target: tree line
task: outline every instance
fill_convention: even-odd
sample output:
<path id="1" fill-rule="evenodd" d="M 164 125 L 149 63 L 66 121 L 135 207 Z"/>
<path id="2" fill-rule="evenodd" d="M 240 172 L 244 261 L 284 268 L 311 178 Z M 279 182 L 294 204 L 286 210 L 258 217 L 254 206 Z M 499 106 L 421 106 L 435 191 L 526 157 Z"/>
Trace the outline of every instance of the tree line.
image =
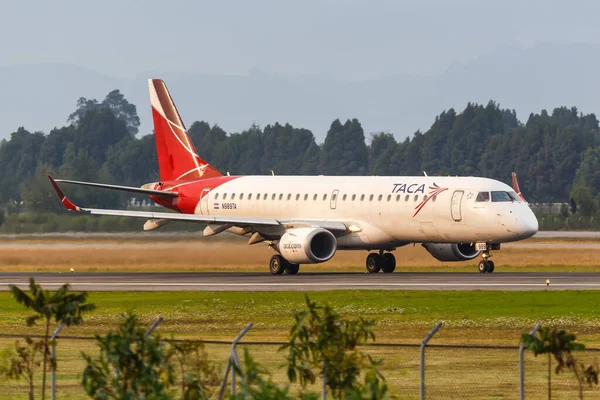
<path id="1" fill-rule="evenodd" d="M 491 100 L 487 105 L 470 103 L 461 111 L 450 109 L 439 114 L 427 132 L 416 131 L 411 137 L 398 141 L 389 131 L 366 134 L 358 119 L 334 120 L 328 130 L 323 143 L 318 143 L 310 130 L 278 123 L 261 127 L 254 124 L 242 132 L 230 133 L 205 121 L 195 121 L 189 127 L 189 133 L 200 155 L 224 173 L 236 174 L 319 175 L 430 175 L 454 175 L 483 176 L 510 183 L 511 170 L 518 173 L 522 191 L 530 202 L 569 202 L 573 197 L 587 216 L 597 213 L 600 187 L 600 134 L 598 120 L 594 114 L 583 114 L 575 108 L 557 107 L 550 113 L 544 110 L 537 114 L 531 113 L 525 122 L 519 121 L 514 110 L 504 109 Z M 30 210 L 58 211 L 60 207 L 45 176 L 52 173 L 63 178 L 138 186 L 159 179 L 153 134 L 138 136 L 139 120 L 135 105 L 128 102 L 118 90 L 114 90 L 102 101 L 80 98 L 65 126 L 52 129 L 49 133 L 31 132 L 22 127 L 0 143 L 0 203 L 7 207 Z M 84 205 L 106 207 L 122 206 L 130 197 L 86 188 L 69 188 L 69 194 Z"/>

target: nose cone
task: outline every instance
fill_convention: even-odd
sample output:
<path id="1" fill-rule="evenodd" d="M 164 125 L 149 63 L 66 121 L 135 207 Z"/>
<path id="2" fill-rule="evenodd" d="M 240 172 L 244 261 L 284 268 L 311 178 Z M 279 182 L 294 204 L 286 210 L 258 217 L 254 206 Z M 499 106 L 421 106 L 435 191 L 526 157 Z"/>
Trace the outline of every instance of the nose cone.
<path id="1" fill-rule="evenodd" d="M 518 232 L 518 240 L 525 239 L 531 237 L 537 233 L 539 228 L 538 221 L 535 215 L 531 210 L 532 209 L 527 208 L 524 212 L 519 213 L 519 217 L 517 218 Z"/>

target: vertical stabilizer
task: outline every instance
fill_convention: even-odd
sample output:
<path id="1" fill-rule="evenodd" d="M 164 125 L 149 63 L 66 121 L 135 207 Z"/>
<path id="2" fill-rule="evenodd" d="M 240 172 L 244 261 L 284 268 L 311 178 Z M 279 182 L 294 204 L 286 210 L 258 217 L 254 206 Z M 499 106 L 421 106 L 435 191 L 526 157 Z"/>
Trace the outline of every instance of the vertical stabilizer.
<path id="1" fill-rule="evenodd" d="M 199 156 L 188 134 L 172 99 L 164 82 L 159 79 L 149 79 L 149 87 L 152 113 L 160 174 L 161 181 L 178 180 L 192 180 L 217 177 L 223 175 Z"/>

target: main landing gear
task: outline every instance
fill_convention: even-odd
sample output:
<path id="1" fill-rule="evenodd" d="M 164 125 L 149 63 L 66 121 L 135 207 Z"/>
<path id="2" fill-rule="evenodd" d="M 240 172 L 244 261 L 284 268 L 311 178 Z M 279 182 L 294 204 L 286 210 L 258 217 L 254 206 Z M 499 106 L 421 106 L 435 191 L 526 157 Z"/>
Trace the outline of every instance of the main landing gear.
<path id="1" fill-rule="evenodd" d="M 269 268 L 272 275 L 280 275 L 285 273 L 287 275 L 294 275 L 298 273 L 300 265 L 298 264 L 291 263 L 285 260 L 281 255 L 277 254 L 272 256 L 269 264 Z"/>
<path id="2" fill-rule="evenodd" d="M 381 249 L 379 253 L 371 253 L 367 256 L 366 263 L 366 268 L 369 273 L 378 273 L 381 269 L 385 273 L 392 273 L 395 269 L 396 265 L 396 261 L 395 256 L 391 253 L 384 253 Z"/>
<path id="3" fill-rule="evenodd" d="M 479 262 L 478 267 L 479 272 L 482 273 L 490 273 L 494 272 L 494 270 L 495 266 L 493 261 L 489 260 L 491 256 L 491 245 L 488 244 L 486 250 L 482 252 L 482 255 L 483 259 Z"/>

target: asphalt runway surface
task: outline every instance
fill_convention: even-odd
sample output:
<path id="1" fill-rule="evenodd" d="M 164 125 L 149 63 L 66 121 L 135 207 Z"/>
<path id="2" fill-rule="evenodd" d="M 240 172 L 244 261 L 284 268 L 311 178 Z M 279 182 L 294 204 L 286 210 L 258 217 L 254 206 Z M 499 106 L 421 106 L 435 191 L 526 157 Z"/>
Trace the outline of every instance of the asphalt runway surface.
<path id="1" fill-rule="evenodd" d="M 398 272 L 390 274 L 342 273 L 300 273 L 294 276 L 272 276 L 268 273 L 254 273 L 62 273 L 0 273 L 0 290 L 7 290 L 10 283 L 26 288 L 29 276 L 34 276 L 37 283 L 48 289 L 54 289 L 65 283 L 71 283 L 73 290 L 100 291 L 304 291 L 354 289 L 389 290 L 504 290 L 508 291 L 527 290 L 600 290 L 600 273 L 497 273 L 491 274 L 469 273 L 408 273 Z M 549 287 L 545 283 L 547 279 L 551 280 Z"/>

